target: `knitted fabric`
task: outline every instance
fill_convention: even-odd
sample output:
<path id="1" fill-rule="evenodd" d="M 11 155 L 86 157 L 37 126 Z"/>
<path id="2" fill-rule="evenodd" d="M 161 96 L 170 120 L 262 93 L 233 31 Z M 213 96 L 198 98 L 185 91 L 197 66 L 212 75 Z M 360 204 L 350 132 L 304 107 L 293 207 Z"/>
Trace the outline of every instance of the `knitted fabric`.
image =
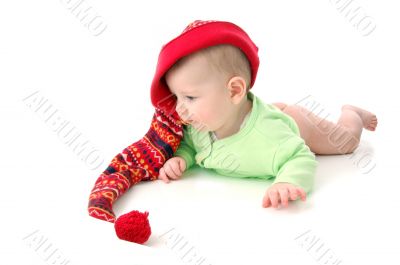
<path id="1" fill-rule="evenodd" d="M 91 192 L 89 199 L 88 211 L 90 216 L 113 223 L 115 222 L 115 215 L 112 208 L 114 202 L 132 186 L 141 181 L 156 180 L 159 174 L 159 170 L 163 165 L 173 154 L 176 151 L 183 136 L 182 125 L 177 115 L 167 115 L 162 111 L 157 108 L 152 119 L 151 126 L 149 130 L 143 138 L 127 147 L 120 153 L 114 157 L 108 167 L 98 178 Z"/>

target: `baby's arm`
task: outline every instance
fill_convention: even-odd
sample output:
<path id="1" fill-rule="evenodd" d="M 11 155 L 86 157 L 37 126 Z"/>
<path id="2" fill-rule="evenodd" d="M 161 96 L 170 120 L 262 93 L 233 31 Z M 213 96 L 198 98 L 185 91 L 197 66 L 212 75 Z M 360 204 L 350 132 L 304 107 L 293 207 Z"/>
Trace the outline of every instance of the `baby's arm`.
<path id="1" fill-rule="evenodd" d="M 276 152 L 273 165 L 276 177 L 273 185 L 267 190 L 263 199 L 263 207 L 272 207 L 277 208 L 280 204 L 284 207 L 288 205 L 289 200 L 296 200 L 300 197 L 304 202 L 306 198 L 306 193 L 310 191 L 312 187 L 317 163 L 315 159 L 315 156 L 305 144 L 303 139 L 296 136 L 292 136 L 282 143 L 278 151 Z"/>

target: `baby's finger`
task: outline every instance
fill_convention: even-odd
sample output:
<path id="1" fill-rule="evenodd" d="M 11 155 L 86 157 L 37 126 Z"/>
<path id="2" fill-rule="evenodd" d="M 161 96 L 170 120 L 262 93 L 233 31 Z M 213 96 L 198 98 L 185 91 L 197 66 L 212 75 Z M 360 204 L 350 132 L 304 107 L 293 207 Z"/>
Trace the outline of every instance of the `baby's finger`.
<path id="1" fill-rule="evenodd" d="M 183 159 L 180 159 L 179 162 L 179 167 L 181 171 L 182 174 L 185 170 L 186 164 L 186 163 Z"/>
<path id="2" fill-rule="evenodd" d="M 277 208 L 279 203 L 278 192 L 275 190 L 271 190 L 269 193 L 269 199 L 270 197 L 272 207 Z"/>
<path id="3" fill-rule="evenodd" d="M 295 200 L 297 200 L 298 196 L 298 192 L 296 188 L 297 187 L 289 187 L 290 199 L 294 201 Z"/>
<path id="4" fill-rule="evenodd" d="M 297 191 L 300 196 L 301 200 L 304 201 L 306 200 L 306 192 L 301 188 L 297 188 Z"/>
<path id="5" fill-rule="evenodd" d="M 271 206 L 271 203 L 268 193 L 264 196 L 262 206 L 265 208 L 267 208 Z"/>
<path id="6" fill-rule="evenodd" d="M 167 166 L 166 171 L 168 175 L 169 178 L 174 179 L 178 179 L 179 177 L 179 176 L 176 171 L 177 171 L 174 165 L 171 164 L 173 163 L 169 163 Z"/>
<path id="7" fill-rule="evenodd" d="M 170 181 L 166 175 L 165 172 L 165 171 L 163 166 L 160 170 L 159 175 L 159 179 L 160 179 L 166 183 L 169 183 Z"/>
<path id="8" fill-rule="evenodd" d="M 166 173 L 167 174 L 169 178 L 174 179 L 178 179 L 178 175 L 177 174 L 173 168 L 174 167 L 170 164 L 172 163 L 168 163 L 164 165 Z"/>
<path id="9" fill-rule="evenodd" d="M 279 188 L 279 193 L 280 199 L 282 206 L 287 207 L 288 205 L 288 192 L 287 188 L 281 188 L 280 190 Z"/>

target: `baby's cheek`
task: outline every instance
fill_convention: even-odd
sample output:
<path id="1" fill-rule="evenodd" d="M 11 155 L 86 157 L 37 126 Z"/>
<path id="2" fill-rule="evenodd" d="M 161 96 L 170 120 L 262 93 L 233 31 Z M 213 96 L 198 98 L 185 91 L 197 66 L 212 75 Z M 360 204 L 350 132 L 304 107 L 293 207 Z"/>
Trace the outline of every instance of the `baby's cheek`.
<path id="1" fill-rule="evenodd" d="M 219 112 L 217 110 L 213 109 L 206 109 L 203 114 L 202 119 L 207 126 L 213 127 L 218 120 Z"/>

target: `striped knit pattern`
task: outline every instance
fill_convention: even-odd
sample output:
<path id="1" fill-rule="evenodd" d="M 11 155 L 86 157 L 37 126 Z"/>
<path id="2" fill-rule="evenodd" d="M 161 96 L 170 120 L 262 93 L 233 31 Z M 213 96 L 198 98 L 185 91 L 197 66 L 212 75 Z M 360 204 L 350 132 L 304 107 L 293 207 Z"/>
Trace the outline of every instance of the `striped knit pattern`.
<path id="1" fill-rule="evenodd" d="M 155 113 L 152 119 L 151 126 L 149 130 L 143 138 L 127 147 L 120 153 L 113 158 L 110 164 L 104 172 L 98 178 L 91 192 L 89 200 L 88 211 L 90 216 L 103 220 L 111 222 L 115 222 L 116 218 L 112 208 L 115 201 L 131 187 L 142 180 L 156 180 L 159 174 L 159 170 L 163 165 L 173 154 L 177 149 L 183 136 L 182 123 L 177 115 L 167 115 L 159 109 L 156 109 Z"/>

